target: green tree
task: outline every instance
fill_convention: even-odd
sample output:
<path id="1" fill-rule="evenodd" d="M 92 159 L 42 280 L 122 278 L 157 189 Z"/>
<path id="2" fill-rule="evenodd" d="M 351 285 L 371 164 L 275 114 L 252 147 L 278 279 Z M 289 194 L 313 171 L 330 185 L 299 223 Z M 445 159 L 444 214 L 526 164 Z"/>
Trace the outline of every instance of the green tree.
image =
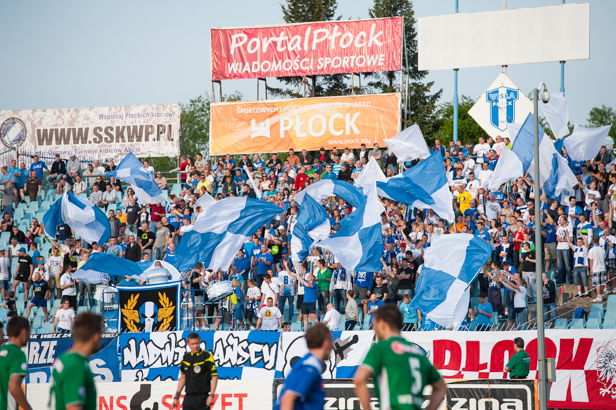
<path id="1" fill-rule="evenodd" d="M 433 82 L 423 83 L 429 71 L 418 71 L 418 58 L 416 22 L 412 2 L 408 0 L 374 0 L 373 6 L 369 11 L 369 16 L 373 18 L 404 17 L 404 34 L 405 52 L 402 58 L 402 66 L 409 76 L 409 107 L 403 107 L 403 117 L 407 117 L 407 110 L 410 120 L 405 122 L 405 127 L 417 123 L 420 127 L 424 135 L 429 138 L 434 136 L 440 127 L 439 111 L 437 103 L 442 93 L 442 89 L 432 93 Z M 369 92 L 380 93 L 399 92 L 400 88 L 397 72 L 375 72 L 364 75 L 370 80 L 368 84 Z"/>
<path id="2" fill-rule="evenodd" d="M 587 123 L 589 127 L 597 127 L 606 126 L 612 124 L 612 126 L 609 133 L 609 136 L 616 140 L 616 128 L 613 124 L 616 123 L 616 111 L 611 107 L 606 106 L 605 104 L 600 107 L 593 107 L 590 111 L 588 115 Z"/>
<path id="3" fill-rule="evenodd" d="M 268 91 L 274 96 L 286 98 L 293 98 L 302 97 L 304 86 L 311 90 L 314 80 L 314 96 L 332 96 L 345 95 L 349 93 L 349 88 L 344 80 L 349 79 L 348 75 L 337 74 L 333 75 L 302 77 L 282 77 L 276 78 L 287 87 L 268 87 Z M 281 4 L 284 20 L 287 23 L 302 23 L 318 21 L 325 21 L 340 20 L 341 16 L 335 16 L 337 7 L 337 0 L 285 0 L 285 4 Z"/>
<path id="4" fill-rule="evenodd" d="M 475 100 L 468 96 L 462 95 L 459 101 L 458 110 L 458 139 L 465 144 L 470 140 L 477 143 L 479 137 L 487 138 L 488 136 L 481 126 L 469 115 L 469 111 L 475 103 Z M 453 102 L 446 102 L 440 106 L 440 114 L 441 126 L 439 132 L 432 138 L 425 138 L 432 143 L 435 138 L 439 138 L 444 146 L 453 139 Z"/>
<path id="5" fill-rule="evenodd" d="M 190 100 L 188 104 L 180 104 L 181 108 L 181 126 L 180 149 L 181 153 L 193 158 L 200 152 L 205 158 L 209 158 L 209 150 L 210 110 L 210 99 L 208 94 Z M 148 160 L 156 170 L 167 171 L 176 167 L 178 158 L 159 157 Z M 223 101 L 241 101 L 242 95 L 237 91 L 231 94 L 223 96 Z"/>

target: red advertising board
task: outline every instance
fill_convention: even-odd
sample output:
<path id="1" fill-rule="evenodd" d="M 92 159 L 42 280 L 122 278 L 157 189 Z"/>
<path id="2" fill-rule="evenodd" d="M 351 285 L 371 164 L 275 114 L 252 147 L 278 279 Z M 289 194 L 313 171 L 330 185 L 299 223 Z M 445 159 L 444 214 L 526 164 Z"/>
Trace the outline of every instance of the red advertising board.
<path id="1" fill-rule="evenodd" d="M 401 53 L 403 37 L 403 17 L 350 21 L 321 22 L 262 27 L 211 29 L 212 69 L 212 80 L 239 79 L 332 74 L 385 71 L 396 71 L 401 69 Z"/>

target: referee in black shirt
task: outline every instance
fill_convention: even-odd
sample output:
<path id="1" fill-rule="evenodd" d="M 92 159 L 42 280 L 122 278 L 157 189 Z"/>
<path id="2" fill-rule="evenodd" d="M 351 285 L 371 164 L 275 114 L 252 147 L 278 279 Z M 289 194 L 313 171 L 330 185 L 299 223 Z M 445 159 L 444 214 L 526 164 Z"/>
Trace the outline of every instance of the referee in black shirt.
<path id="1" fill-rule="evenodd" d="M 172 405 L 174 409 L 177 409 L 178 400 L 184 387 L 186 387 L 186 393 L 182 405 L 185 410 L 209 410 L 213 403 L 218 380 L 217 371 L 212 352 L 200 349 L 200 336 L 196 333 L 190 333 L 187 338 L 187 342 L 191 352 L 185 353 L 180 366 L 180 376 L 176 393 L 174 397 Z"/>

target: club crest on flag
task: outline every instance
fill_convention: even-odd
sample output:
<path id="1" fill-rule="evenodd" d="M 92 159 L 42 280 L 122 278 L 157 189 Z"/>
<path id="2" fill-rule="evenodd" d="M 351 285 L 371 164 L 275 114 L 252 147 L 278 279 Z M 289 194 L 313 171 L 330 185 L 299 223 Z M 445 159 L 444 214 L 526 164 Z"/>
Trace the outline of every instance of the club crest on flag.
<path id="1" fill-rule="evenodd" d="M 490 105 L 490 122 L 493 126 L 502 131 L 506 130 L 509 124 L 515 122 L 515 103 L 519 98 L 519 91 L 520 90 L 502 86 L 495 89 L 489 90 L 486 93 L 486 100 Z"/>
<path id="2" fill-rule="evenodd" d="M 125 288 L 120 288 L 121 332 L 160 332 L 164 331 L 175 330 L 177 326 L 177 294 L 179 289 L 177 284 L 162 286 L 140 286 L 137 291 L 135 287 Z"/>

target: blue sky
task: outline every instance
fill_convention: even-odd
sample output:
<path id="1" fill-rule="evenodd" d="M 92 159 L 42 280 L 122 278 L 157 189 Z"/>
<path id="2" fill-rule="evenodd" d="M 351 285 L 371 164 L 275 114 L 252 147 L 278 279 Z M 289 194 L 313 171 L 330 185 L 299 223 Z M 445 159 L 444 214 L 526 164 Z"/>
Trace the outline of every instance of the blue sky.
<path id="1" fill-rule="evenodd" d="M 192 98 L 209 91 L 210 28 L 283 23 L 279 0 L 175 1 L 142 0 L 114 1 L 54 1 L 30 0 L 26 1 L 3 1 L 0 5 L 0 47 L 3 51 L 3 61 L 0 65 L 2 88 L 0 95 L 0 109 L 62 108 L 187 102 Z M 591 6 L 591 59 L 566 63 L 566 89 L 571 121 L 585 125 L 588 111 L 594 106 L 607 105 L 616 107 L 616 81 L 612 80 L 616 60 L 616 26 L 612 23 L 616 12 L 616 0 L 590 0 Z M 558 91 L 560 84 L 560 66 L 557 62 L 510 66 L 507 74 L 526 94 L 543 80 L 551 91 Z M 500 66 L 460 70 L 459 93 L 477 98 L 501 71 Z M 414 4 L 417 17 L 454 13 L 454 0 L 416 0 Z M 345 18 L 365 18 L 373 0 L 339 0 L 338 14 Z M 256 99 L 256 80 L 223 81 L 223 93 L 241 91 L 245 100 Z M 502 9 L 503 0 L 459 0 L 461 13 Z M 453 99 L 453 75 L 451 71 L 433 71 L 427 79 L 435 81 L 435 88 L 444 88 L 443 101 Z M 561 0 L 508 0 L 508 8 L 536 7 L 561 4 Z"/>

